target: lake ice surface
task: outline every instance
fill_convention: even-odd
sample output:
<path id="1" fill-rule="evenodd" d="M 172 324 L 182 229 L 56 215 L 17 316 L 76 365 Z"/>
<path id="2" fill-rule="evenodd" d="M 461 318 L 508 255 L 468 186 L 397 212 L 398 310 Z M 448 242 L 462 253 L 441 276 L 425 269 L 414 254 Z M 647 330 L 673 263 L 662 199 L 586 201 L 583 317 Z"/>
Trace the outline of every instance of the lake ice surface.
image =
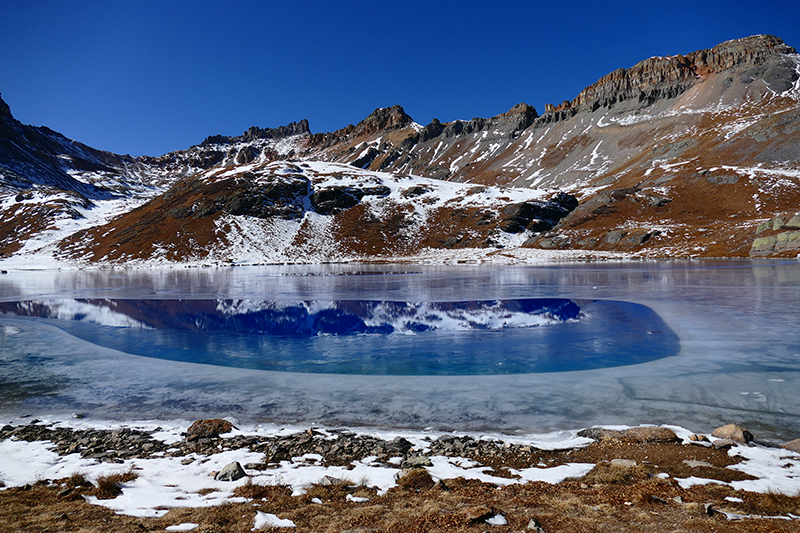
<path id="1" fill-rule="evenodd" d="M 12 271 L 0 278 L 0 302 L 85 299 L 186 300 L 452 302 L 566 298 L 575 301 L 625 302 L 651 309 L 680 340 L 674 355 L 643 359 L 634 364 L 545 372 L 468 375 L 374 375 L 278 371 L 144 357 L 140 345 L 105 347 L 71 334 L 52 319 L 0 315 L 0 410 L 9 417 L 80 414 L 102 419 L 234 417 L 242 421 L 285 424 L 526 433 L 599 425 L 677 424 L 702 433 L 729 422 L 739 423 L 763 438 L 795 438 L 800 429 L 800 265 L 797 261 L 667 261 L 536 266 L 482 266 L 340 265 L 98 271 Z M 491 347 L 494 351 L 515 349 L 526 340 L 516 331 Z M 420 334 L 404 337 L 405 346 L 431 344 Z M 387 350 L 386 336 L 370 339 L 372 350 Z M 615 340 L 598 337 L 598 344 Z"/>

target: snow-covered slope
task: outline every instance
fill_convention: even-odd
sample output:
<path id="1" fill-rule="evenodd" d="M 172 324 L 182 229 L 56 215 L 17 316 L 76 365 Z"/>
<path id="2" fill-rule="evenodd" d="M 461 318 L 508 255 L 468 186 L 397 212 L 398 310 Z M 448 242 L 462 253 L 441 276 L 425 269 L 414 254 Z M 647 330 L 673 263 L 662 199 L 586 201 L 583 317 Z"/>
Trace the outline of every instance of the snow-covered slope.
<path id="1" fill-rule="evenodd" d="M 339 261 L 408 255 L 430 248 L 445 248 L 465 244 L 476 247 L 519 245 L 534 234 L 536 228 L 551 227 L 577 204 L 573 197 L 555 191 L 460 184 L 419 177 L 367 171 L 339 163 L 274 161 L 229 167 L 215 167 L 177 184 L 151 201 L 103 225 L 79 232 L 51 246 L 63 260 L 77 262 L 145 263 L 183 261 L 214 263 L 255 263 Z"/>

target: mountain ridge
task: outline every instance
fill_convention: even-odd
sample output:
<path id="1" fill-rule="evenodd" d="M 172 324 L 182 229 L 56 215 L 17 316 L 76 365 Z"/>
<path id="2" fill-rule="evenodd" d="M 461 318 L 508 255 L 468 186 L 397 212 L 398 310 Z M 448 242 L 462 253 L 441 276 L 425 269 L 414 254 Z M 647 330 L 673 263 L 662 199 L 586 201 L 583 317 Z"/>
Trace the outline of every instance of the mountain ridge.
<path id="1" fill-rule="evenodd" d="M 242 236 L 206 238 L 206 245 L 225 249 L 203 254 L 163 233 L 137 251 L 126 244 L 127 255 L 93 254 L 75 235 L 119 233 L 113 221 L 136 209 L 150 209 L 147 220 L 188 235 L 198 220 L 219 217 L 262 220 L 262 229 L 283 243 L 281 255 L 262 250 L 262 261 L 316 259 L 365 259 L 415 254 L 427 249 L 526 247 L 553 250 L 590 250 L 651 257 L 723 256 L 794 257 L 800 250 L 800 235 L 792 225 L 800 205 L 800 62 L 797 51 L 775 36 L 763 35 L 734 40 L 684 55 L 646 59 L 629 68 L 608 73 L 568 102 L 546 106 L 543 114 L 524 102 L 494 117 L 418 124 L 398 105 L 378 109 L 359 122 L 329 133 L 312 133 L 307 119 L 274 128 L 251 127 L 239 136 L 212 135 L 193 147 L 160 156 L 132 158 L 91 149 L 48 129 L 20 125 L 0 97 L 0 187 L 4 222 L 0 226 L 0 250 L 4 255 L 51 254 L 66 262 L 124 262 L 126 256 L 147 262 L 168 241 L 184 252 L 168 255 L 170 263 L 212 256 L 235 262 Z M 474 208 L 457 207 L 453 198 L 443 202 L 432 179 L 463 183 L 460 194 L 485 196 Z M 308 249 L 310 227 L 321 231 L 318 218 L 324 216 L 329 245 L 343 252 L 324 256 Z M 538 216 L 560 194 L 577 200 L 560 204 L 558 215 Z M 360 228 L 368 228 L 370 243 L 353 245 Z M 192 204 L 158 211 L 177 196 Z M 418 184 L 401 190 L 391 184 L 407 178 Z M 439 211 L 429 213 L 424 203 L 406 200 L 419 197 Z M 406 229 L 413 228 L 428 237 L 416 239 Z M 297 166 L 314 161 L 325 164 L 324 168 Z M 419 226 L 418 218 L 438 225 L 434 228 Z M 225 193 L 220 192 L 220 175 L 226 175 Z"/>

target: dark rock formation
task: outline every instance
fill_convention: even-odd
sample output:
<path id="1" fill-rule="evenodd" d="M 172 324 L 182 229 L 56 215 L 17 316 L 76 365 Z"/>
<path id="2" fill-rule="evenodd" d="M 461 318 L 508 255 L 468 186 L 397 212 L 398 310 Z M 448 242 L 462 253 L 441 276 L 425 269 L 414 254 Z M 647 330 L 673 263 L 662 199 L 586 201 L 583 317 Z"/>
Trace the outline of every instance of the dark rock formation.
<path id="1" fill-rule="evenodd" d="M 509 233 L 519 233 L 527 229 L 537 232 L 547 231 L 553 228 L 561 219 L 578 206 L 578 200 L 573 196 L 562 192 L 557 194 L 546 203 L 528 202 L 510 204 L 501 210 L 501 222 L 499 228 L 503 231 Z"/>
<path id="2" fill-rule="evenodd" d="M 136 165 L 132 158 L 98 150 L 69 139 L 46 127 L 35 127 L 22 124 L 13 117 L 9 107 L 4 101 L 0 100 L 0 190 L 24 190 L 34 188 L 50 188 L 77 193 L 89 199 L 101 199 L 111 197 L 111 191 L 76 180 L 68 171 L 87 171 L 117 176 L 122 175 L 124 167 Z"/>
<path id="3" fill-rule="evenodd" d="M 202 142 L 200 146 L 206 146 L 216 144 L 230 144 L 250 142 L 260 139 L 280 139 L 297 135 L 310 134 L 309 122 L 305 119 L 298 122 L 293 122 L 287 125 L 274 128 L 260 128 L 253 125 L 240 136 L 235 137 L 219 135 L 209 136 Z"/>
<path id="4" fill-rule="evenodd" d="M 7 103 L 3 100 L 0 92 L 0 118 L 13 118 L 11 113 L 10 108 Z"/>
<path id="5" fill-rule="evenodd" d="M 332 187 L 330 188 L 315 190 L 310 196 L 310 201 L 315 211 L 321 214 L 326 215 L 340 211 L 354 206 L 359 203 L 365 193 L 359 189 L 348 187 Z"/>
<path id="6" fill-rule="evenodd" d="M 353 134 L 356 136 L 368 135 L 389 129 L 400 127 L 412 123 L 413 119 L 405 113 L 404 109 L 398 105 L 387 108 L 381 108 L 377 109 L 354 127 Z"/>
<path id="7" fill-rule="evenodd" d="M 378 132 L 400 128 L 413 123 L 413 119 L 405 113 L 404 109 L 398 105 L 386 108 L 378 108 L 367 117 L 354 126 L 351 124 L 339 130 L 329 133 L 322 133 L 311 135 L 308 146 L 320 148 L 326 148 L 351 138 L 358 138 L 374 134 Z"/>

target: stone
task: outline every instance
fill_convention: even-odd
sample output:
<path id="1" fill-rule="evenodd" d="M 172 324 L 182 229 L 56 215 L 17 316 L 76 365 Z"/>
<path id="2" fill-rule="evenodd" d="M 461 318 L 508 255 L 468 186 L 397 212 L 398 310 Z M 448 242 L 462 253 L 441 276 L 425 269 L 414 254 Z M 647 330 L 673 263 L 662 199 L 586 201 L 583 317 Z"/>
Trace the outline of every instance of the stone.
<path id="1" fill-rule="evenodd" d="M 577 434 L 580 436 L 600 441 L 615 441 L 641 443 L 661 443 L 680 442 L 681 439 L 671 430 L 667 428 L 659 427 L 642 426 L 625 430 L 612 430 L 601 428 L 590 428 L 582 430 Z"/>
<path id="2" fill-rule="evenodd" d="M 785 217 L 778 217 L 772 220 L 773 224 L 772 229 L 775 231 L 782 229 L 784 226 L 788 221 L 788 217 L 783 216 Z"/>
<path id="3" fill-rule="evenodd" d="M 707 436 L 700 434 L 692 434 L 689 438 L 690 441 L 695 442 L 710 442 Z"/>
<path id="4" fill-rule="evenodd" d="M 648 199 L 648 205 L 656 208 L 665 206 L 672 201 L 672 199 L 664 197 L 655 196 Z"/>
<path id="5" fill-rule="evenodd" d="M 353 161 L 351 165 L 358 168 L 367 168 L 372 162 L 380 153 L 375 147 L 370 147 L 365 151 L 364 155 Z"/>
<path id="6" fill-rule="evenodd" d="M 630 468 L 637 466 L 637 462 L 635 460 L 625 459 L 620 459 L 612 459 L 609 463 L 613 466 L 617 466 L 621 467 Z"/>
<path id="7" fill-rule="evenodd" d="M 800 231 L 794 231 L 790 232 L 782 232 L 777 235 L 775 247 L 775 252 L 787 251 L 800 250 Z"/>
<path id="8" fill-rule="evenodd" d="M 202 438 L 217 438 L 220 434 L 229 432 L 233 429 L 237 429 L 231 422 L 220 419 L 203 419 L 195 421 L 191 424 L 186 433 L 187 437 L 187 441 L 193 441 Z"/>
<path id="9" fill-rule="evenodd" d="M 527 526 L 527 529 L 536 533 L 546 533 L 540 522 L 535 518 L 531 518 Z"/>
<path id="10" fill-rule="evenodd" d="M 429 467 L 434 466 L 429 457 L 421 456 L 412 456 L 407 459 L 402 463 L 401 468 L 406 469 L 424 467 Z"/>
<path id="11" fill-rule="evenodd" d="M 495 514 L 493 510 L 489 507 L 484 505 L 478 505 L 465 508 L 461 513 L 467 522 L 474 524 L 484 522 Z"/>
<path id="12" fill-rule="evenodd" d="M 716 429 L 712 432 L 712 436 L 719 439 L 725 439 L 733 441 L 737 443 L 744 444 L 750 443 L 754 440 L 754 436 L 748 431 L 734 424 L 729 424 Z"/>
<path id="13" fill-rule="evenodd" d="M 760 256 L 767 255 L 773 252 L 774 249 L 777 242 L 777 237 L 773 235 L 769 236 L 756 238 L 751 246 L 750 255 L 753 256 Z"/>
<path id="14" fill-rule="evenodd" d="M 613 230 L 606 233 L 605 238 L 605 243 L 612 245 L 619 243 L 622 238 L 626 236 L 627 232 L 624 230 Z"/>
<path id="15" fill-rule="evenodd" d="M 707 461 L 691 460 L 687 459 L 682 462 L 691 468 L 704 467 L 712 467 L 714 466 L 710 463 L 706 462 Z"/>
<path id="16" fill-rule="evenodd" d="M 715 441 L 714 440 L 713 447 L 716 449 L 726 449 L 731 447 L 736 444 L 733 440 L 727 439 L 719 439 Z"/>
<path id="17" fill-rule="evenodd" d="M 800 229 L 800 214 L 796 215 L 794 215 L 785 225 L 786 228 L 793 229 Z"/>
<path id="18" fill-rule="evenodd" d="M 772 225 L 772 220 L 769 220 L 762 222 L 757 226 L 756 230 L 756 234 L 758 234 L 762 233 L 771 229 Z"/>
<path id="19" fill-rule="evenodd" d="M 214 476 L 215 480 L 220 481 L 235 481 L 246 476 L 246 474 L 239 462 L 232 462 L 227 465 Z"/>
<path id="20" fill-rule="evenodd" d="M 782 445 L 781 447 L 788 450 L 800 453 L 800 438 L 793 440 Z"/>

